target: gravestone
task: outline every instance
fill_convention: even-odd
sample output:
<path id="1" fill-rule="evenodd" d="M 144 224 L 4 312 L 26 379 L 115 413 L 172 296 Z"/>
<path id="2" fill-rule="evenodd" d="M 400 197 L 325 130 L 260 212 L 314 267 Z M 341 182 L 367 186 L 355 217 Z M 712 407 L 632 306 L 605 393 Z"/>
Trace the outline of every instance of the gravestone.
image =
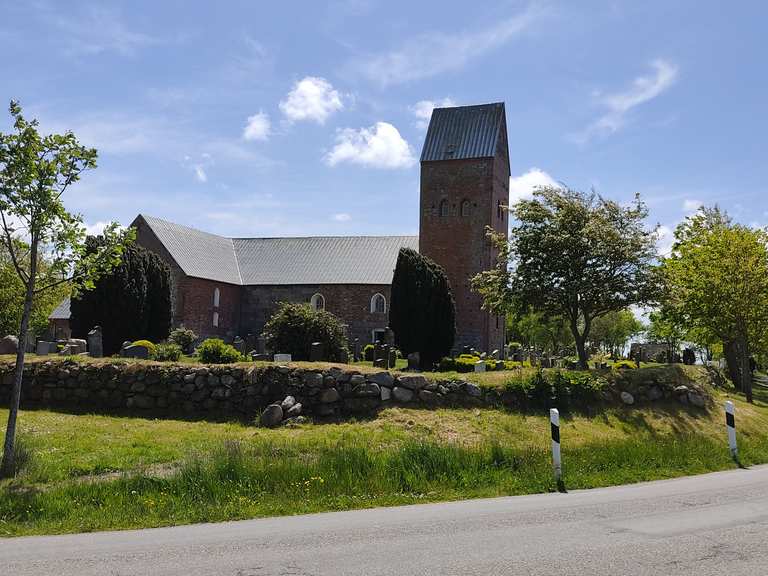
<path id="1" fill-rule="evenodd" d="M 265 335 L 263 334 L 262 334 L 258 336 L 257 341 L 256 350 L 258 354 L 266 354 L 266 344 L 267 340 Z"/>
<path id="2" fill-rule="evenodd" d="M 408 363 L 406 368 L 410 371 L 420 371 L 420 356 L 419 352 L 415 352 L 407 355 L 407 361 Z"/>
<path id="3" fill-rule="evenodd" d="M 397 352 L 394 348 L 389 350 L 389 368 L 395 368 L 396 364 L 397 356 Z"/>
<path id="4" fill-rule="evenodd" d="M 373 361 L 374 363 L 381 359 L 382 353 L 382 344 L 378 342 L 376 342 L 375 344 L 374 342 L 373 355 Z"/>
<path id="5" fill-rule="evenodd" d="M 131 345 L 124 347 L 121 351 L 121 356 L 127 358 L 148 359 L 149 355 L 149 351 L 147 347 L 140 345 L 135 345 L 131 344 Z"/>
<path id="6" fill-rule="evenodd" d="M 324 347 L 322 342 L 313 342 L 310 346 L 310 351 L 309 362 L 317 362 L 324 361 L 325 357 L 324 354 Z"/>
<path id="7" fill-rule="evenodd" d="M 486 370 L 486 365 L 484 361 L 480 360 L 476 362 L 474 366 L 475 372 L 485 372 Z"/>
<path id="8" fill-rule="evenodd" d="M 373 367 L 381 368 L 384 369 L 388 369 L 387 362 L 387 360 L 383 358 L 379 358 L 381 359 L 375 359 L 373 362 Z"/>
<path id="9" fill-rule="evenodd" d="M 65 346 L 70 348 L 72 354 L 79 354 L 87 351 L 87 344 L 86 340 L 82 339 L 69 339 L 64 342 Z"/>
<path id="10" fill-rule="evenodd" d="M 359 362 L 361 359 L 361 349 L 359 337 L 354 339 L 353 348 L 353 358 L 354 362 Z"/>
<path id="11" fill-rule="evenodd" d="M 90 352 L 90 356 L 99 358 L 103 356 L 103 338 L 101 326 L 96 326 L 87 334 L 88 350 Z"/>
<path id="12" fill-rule="evenodd" d="M 241 354 L 245 354 L 246 350 L 246 347 L 245 342 L 240 336 L 236 336 L 234 339 L 232 344 L 234 348 L 238 350 Z"/>
<path id="13" fill-rule="evenodd" d="M 339 363 L 346 364 L 350 363 L 349 362 L 349 351 L 345 348 L 340 351 L 339 358 Z"/>
<path id="14" fill-rule="evenodd" d="M 27 353 L 31 353 L 35 351 L 36 347 L 36 338 L 35 334 L 33 330 L 29 330 L 27 333 L 26 343 L 25 350 Z"/>
<path id="15" fill-rule="evenodd" d="M 292 360 L 292 355 L 290 354 L 274 354 L 273 358 L 275 363 L 276 362 L 291 362 Z"/>
<path id="16" fill-rule="evenodd" d="M 499 351 L 498 349 L 494 349 L 491 353 L 490 355 L 492 359 L 499 360 Z"/>
<path id="17" fill-rule="evenodd" d="M 257 350 L 257 340 L 256 336 L 252 333 L 247 333 L 245 340 L 245 348 L 247 352 L 251 352 Z"/>
<path id="18" fill-rule="evenodd" d="M 462 347 L 462 354 L 466 354 L 467 355 L 471 354 L 471 347 L 467 345 L 466 345 Z"/>
<path id="19" fill-rule="evenodd" d="M 18 350 L 18 338 L 12 335 L 8 335 L 0 339 L 0 355 L 11 354 L 16 354 Z"/>
<path id="20" fill-rule="evenodd" d="M 259 354 L 254 351 L 254 352 L 251 353 L 251 357 L 252 361 L 271 361 L 271 357 L 267 354 Z"/>
<path id="21" fill-rule="evenodd" d="M 36 347 L 36 354 L 40 356 L 46 356 L 50 354 L 55 354 L 57 351 L 57 342 L 38 341 Z"/>

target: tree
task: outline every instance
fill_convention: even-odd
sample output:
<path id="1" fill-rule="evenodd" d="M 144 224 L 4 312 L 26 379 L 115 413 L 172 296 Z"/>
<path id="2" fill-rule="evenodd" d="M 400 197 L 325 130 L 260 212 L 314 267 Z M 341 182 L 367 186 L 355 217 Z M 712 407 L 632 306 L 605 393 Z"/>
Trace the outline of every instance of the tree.
<path id="1" fill-rule="evenodd" d="M 143 339 L 158 342 L 167 338 L 171 327 L 171 299 L 169 267 L 160 257 L 140 246 L 134 244 L 126 248 L 118 265 L 95 281 L 93 289 L 81 292 L 72 298 L 70 325 L 74 336 L 85 337 L 94 326 L 102 326 L 104 354 L 110 355 L 120 351 L 123 342 Z M 94 253 L 102 247 L 105 241 L 102 237 L 89 237 L 86 241 L 87 253 Z"/>
<path id="2" fill-rule="evenodd" d="M 326 358 L 330 361 L 341 361 L 343 352 L 348 350 L 348 342 L 341 321 L 332 313 L 321 310 L 317 310 L 308 304 L 281 303 L 276 312 L 267 323 L 264 330 L 267 334 L 267 343 L 272 350 L 282 353 L 289 353 L 294 360 L 309 360 L 312 343 L 319 342 L 323 344 Z"/>
<path id="3" fill-rule="evenodd" d="M 644 326 L 630 310 L 625 309 L 609 312 L 593 321 L 590 336 L 590 342 L 597 347 L 601 348 L 614 359 L 619 358 L 623 353 L 629 339 L 643 332 Z"/>
<path id="4" fill-rule="evenodd" d="M 586 194 L 564 188 L 542 187 L 536 190 L 532 199 L 519 201 L 511 210 L 516 222 L 512 225 L 509 238 L 489 230 L 489 237 L 499 252 L 498 264 L 491 270 L 480 273 L 472 281 L 473 288 L 483 297 L 485 308 L 500 314 L 511 308 L 529 306 L 548 315 L 562 315 L 567 321 L 574 338 L 580 365 L 586 369 L 589 356 L 586 344 L 594 320 L 610 312 L 654 302 L 659 292 L 654 266 L 656 258 L 656 232 L 643 226 L 648 211 L 637 195 L 632 205 L 624 206 L 592 193 Z"/>
<path id="5" fill-rule="evenodd" d="M 663 309 L 666 316 L 689 331 L 697 331 L 710 341 L 715 337 L 722 341 L 732 381 L 745 393 L 747 401 L 752 401 L 752 378 L 750 368 L 750 355 L 765 351 L 768 346 L 768 239 L 765 231 L 733 223 L 725 213 L 716 207 L 701 209 L 678 226 L 675 232 L 675 242 L 670 256 L 664 259 L 662 267 L 666 290 Z"/>
<path id="6" fill-rule="evenodd" d="M 674 362 L 674 358 L 679 352 L 680 343 L 685 339 L 686 335 L 685 329 L 667 315 L 659 311 L 650 313 L 649 317 L 650 321 L 647 332 L 648 338 L 652 341 L 665 344 L 667 348 L 666 362 L 670 363 Z"/>
<path id="7" fill-rule="evenodd" d="M 0 335 L 15 334 L 19 328 L 24 304 L 24 286 L 15 269 L 4 243 L 0 243 Z M 37 335 L 43 334 L 48 328 L 48 317 L 56 306 L 70 294 L 69 286 L 65 283 L 37 295 L 39 296 L 34 301 L 29 323 L 31 332 Z M 42 255 L 38 262 L 38 268 L 44 272 L 49 264 Z M 27 251 L 30 247 L 22 243 L 18 246 L 20 251 Z"/>
<path id="8" fill-rule="evenodd" d="M 0 133 L 0 236 L 15 272 L 20 280 L 24 295 L 22 311 L 18 331 L 20 344 L 25 341 L 35 303 L 40 300 L 42 294 L 68 283 L 75 291 L 92 287 L 95 278 L 107 271 L 118 262 L 124 246 L 132 237 L 128 231 L 119 231 L 116 225 L 107 226 L 104 234 L 106 241 L 104 247 L 95 253 L 85 253 L 85 229 L 81 217 L 67 212 L 61 197 L 69 187 L 78 180 L 83 172 L 96 166 L 97 151 L 81 145 L 72 133 L 40 136 L 37 121 L 26 121 L 17 102 L 10 102 L 10 113 L 13 119 L 13 131 L 8 134 Z M 15 469 L 15 432 L 21 394 L 26 346 L 20 345 L 17 353 L 0 476 L 11 476 Z M 40 266 L 42 254 L 47 259 L 47 266 Z"/>
<path id="9" fill-rule="evenodd" d="M 507 313 L 507 340 L 519 342 L 525 348 L 534 352 L 539 351 L 555 355 L 567 355 L 572 353 L 574 342 L 566 321 L 562 316 L 549 316 L 529 308 L 523 311 L 513 311 Z"/>
<path id="10" fill-rule="evenodd" d="M 443 357 L 449 354 L 454 343 L 455 335 L 455 305 L 449 282 L 442 268 L 432 260 L 409 248 L 400 248 L 392 282 L 389 324 L 394 333 L 396 346 L 405 354 L 419 352 L 421 369 L 430 369 Z"/>

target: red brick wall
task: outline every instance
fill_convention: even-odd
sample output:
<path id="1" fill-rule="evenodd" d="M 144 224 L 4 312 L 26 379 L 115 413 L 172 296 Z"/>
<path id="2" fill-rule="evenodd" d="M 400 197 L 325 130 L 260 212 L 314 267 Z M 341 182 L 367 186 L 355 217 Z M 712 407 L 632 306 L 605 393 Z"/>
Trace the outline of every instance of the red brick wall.
<path id="1" fill-rule="evenodd" d="M 455 348 L 467 345 L 486 351 L 503 348 L 505 322 L 481 310 L 482 300 L 470 287 L 470 279 L 479 272 L 489 269 L 495 264 L 497 254 L 484 234 L 487 225 L 500 232 L 507 228 L 508 215 L 498 210 L 499 202 L 508 205 L 508 171 L 506 157 L 506 141 L 504 141 L 504 156 L 497 154 L 496 158 L 423 162 L 421 168 L 421 202 L 419 248 L 421 253 L 433 259 L 444 268 L 451 284 L 456 304 L 457 335 Z M 461 206 L 466 199 L 470 204 L 470 215 L 462 215 Z M 448 201 L 448 216 L 441 216 L 440 208 L 442 201 Z"/>

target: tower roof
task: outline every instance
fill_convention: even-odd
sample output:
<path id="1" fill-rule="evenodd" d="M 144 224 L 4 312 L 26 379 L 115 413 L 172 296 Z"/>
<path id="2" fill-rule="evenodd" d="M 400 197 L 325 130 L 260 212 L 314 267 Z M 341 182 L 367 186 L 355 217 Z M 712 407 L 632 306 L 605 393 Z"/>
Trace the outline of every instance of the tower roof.
<path id="1" fill-rule="evenodd" d="M 432 114 L 421 157 L 421 162 L 492 157 L 496 154 L 498 140 L 503 133 L 506 121 L 504 102 L 446 108 L 435 108 Z"/>

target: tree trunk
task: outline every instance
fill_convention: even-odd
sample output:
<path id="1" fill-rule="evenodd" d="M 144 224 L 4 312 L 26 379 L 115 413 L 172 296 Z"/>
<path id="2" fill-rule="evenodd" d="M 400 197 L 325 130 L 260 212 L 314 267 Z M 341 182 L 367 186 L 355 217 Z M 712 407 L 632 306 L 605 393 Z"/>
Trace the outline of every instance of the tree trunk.
<path id="1" fill-rule="evenodd" d="M 20 403 L 26 347 L 27 335 L 34 297 L 36 271 L 37 265 L 37 238 L 33 235 L 31 246 L 30 261 L 30 274 L 27 286 L 19 336 L 12 393 L 9 404 L 9 413 L 5 437 L 2 464 L 0 464 L 0 478 L 8 478 L 13 476 L 15 471 L 15 444 L 16 424 Z"/>
<path id="2" fill-rule="evenodd" d="M 733 340 L 723 341 L 723 349 L 725 357 L 729 376 L 737 390 L 742 391 L 741 384 L 742 386 L 742 380 L 740 372 L 740 365 L 738 359 L 737 348 L 735 343 Z"/>
<path id="3" fill-rule="evenodd" d="M 745 394 L 746 402 L 753 403 L 752 384 L 752 373 L 750 369 L 750 353 L 748 340 L 746 336 L 742 334 L 735 341 L 739 370 L 741 391 Z"/>
<path id="4" fill-rule="evenodd" d="M 588 369 L 588 364 L 589 356 L 586 347 L 586 340 L 587 342 L 589 324 L 585 322 L 585 328 L 584 333 L 580 333 L 578 329 L 578 323 L 577 319 L 571 318 L 570 323 L 571 330 L 574 338 L 578 356 L 580 368 L 586 370 Z"/>

